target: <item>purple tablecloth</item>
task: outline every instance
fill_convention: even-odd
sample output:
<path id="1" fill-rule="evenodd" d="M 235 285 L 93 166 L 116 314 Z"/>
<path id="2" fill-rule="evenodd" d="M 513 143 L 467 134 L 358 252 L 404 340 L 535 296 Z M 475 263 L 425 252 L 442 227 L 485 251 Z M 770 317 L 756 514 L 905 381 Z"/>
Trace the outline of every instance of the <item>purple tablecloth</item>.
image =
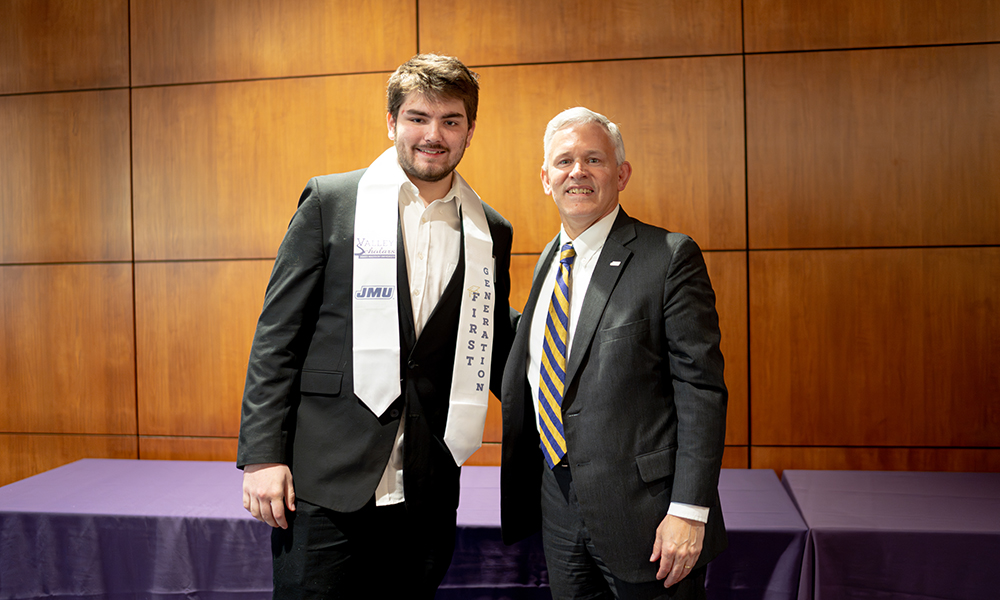
<path id="1" fill-rule="evenodd" d="M 167 461 L 91 460 L 77 462 L 0 488 L 0 599 L 47 598 L 169 599 L 194 598 L 213 600 L 269 598 L 271 586 L 270 528 L 252 519 L 241 505 L 241 473 L 230 463 Z M 708 597 L 716 600 L 761 598 L 783 600 L 793 598 L 807 530 L 772 470 L 723 470 L 720 491 L 731 547 L 712 563 L 708 575 Z M 437 598 L 533 600 L 550 597 L 539 536 L 507 548 L 499 539 L 499 469 L 495 467 L 464 467 L 455 558 Z"/>
<path id="2" fill-rule="evenodd" d="M 723 470 L 720 479 L 720 494 L 730 542 L 729 549 L 710 564 L 706 585 L 711 600 L 791 600 L 796 594 L 800 565 L 807 532 L 806 526 L 772 470 Z M 458 516 L 459 530 L 455 556 L 438 596 L 439 600 L 465 598 L 498 600 L 505 599 L 550 598 L 540 537 L 536 536 L 511 547 L 504 546 L 500 540 L 499 491 L 499 469 L 495 467 L 464 467 L 462 471 L 462 493 Z"/>
<path id="3" fill-rule="evenodd" d="M 785 470 L 782 479 L 810 528 L 799 591 L 799 600 L 828 600 L 841 598 L 914 600 L 918 599 L 993 600 L 1000 596 L 1000 473 L 960 473 Z"/>
<path id="4" fill-rule="evenodd" d="M 705 581 L 709 600 L 790 600 L 795 599 L 807 533 L 807 527 L 774 472 L 769 469 L 723 469 L 720 475 L 719 491 L 730 547 L 709 564 Z"/>
<path id="5" fill-rule="evenodd" d="M 253 519 L 241 506 L 241 472 L 231 463 L 85 459 L 0 488 L 0 599 L 42 598 L 68 599 L 72 598 L 147 599 L 194 598 L 213 600 L 266 599 L 271 597 L 270 527 Z"/>

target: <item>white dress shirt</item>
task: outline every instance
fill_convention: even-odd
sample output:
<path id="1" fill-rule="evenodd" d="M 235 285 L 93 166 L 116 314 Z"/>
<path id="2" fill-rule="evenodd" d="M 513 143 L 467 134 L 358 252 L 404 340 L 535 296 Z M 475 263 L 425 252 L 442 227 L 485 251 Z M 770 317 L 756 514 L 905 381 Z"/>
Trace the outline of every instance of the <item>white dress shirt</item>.
<path id="1" fill-rule="evenodd" d="M 585 296 L 600 254 L 612 226 L 620 211 L 620 204 L 609 214 L 592 225 L 575 239 L 571 241 L 565 229 L 561 228 L 558 243 L 560 248 L 568 242 L 572 241 L 576 256 L 571 271 L 569 289 L 569 324 L 567 334 L 567 365 L 572 351 L 572 341 Z M 531 320 L 527 374 L 535 407 L 536 425 L 541 433 L 539 418 L 541 410 L 538 404 L 538 395 L 540 383 L 540 364 L 544 338 L 546 318 L 559 267 L 559 248 L 545 273 L 540 293 Z M 709 508 L 680 503 L 672 502 L 668 510 L 668 514 L 704 522 L 708 520 Z"/>
<path id="2" fill-rule="evenodd" d="M 415 332 L 418 337 L 457 267 L 461 249 L 461 222 L 459 210 L 462 200 L 462 189 L 454 184 L 447 194 L 425 206 L 415 185 L 407 183 L 400 187 L 399 207 Z M 383 506 L 403 502 L 405 498 L 403 484 L 403 442 L 405 418 L 401 418 L 391 455 L 375 493 L 376 505 Z"/>

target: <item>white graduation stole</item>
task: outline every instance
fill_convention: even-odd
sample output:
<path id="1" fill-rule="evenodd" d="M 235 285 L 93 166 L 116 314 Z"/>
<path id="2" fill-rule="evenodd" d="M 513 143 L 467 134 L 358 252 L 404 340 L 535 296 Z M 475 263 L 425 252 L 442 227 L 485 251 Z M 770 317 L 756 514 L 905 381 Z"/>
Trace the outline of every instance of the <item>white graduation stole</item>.
<path id="1" fill-rule="evenodd" d="M 355 394 L 379 417 L 400 394 L 400 355 L 397 293 L 409 293 L 409 290 L 397 290 L 397 237 L 400 187 L 408 182 L 398 165 L 396 152 L 393 146 L 372 163 L 359 182 L 354 235 L 355 251 L 353 262 L 353 369 Z M 460 195 L 464 234 L 465 270 L 452 384 L 444 439 L 457 465 L 461 466 L 481 445 L 488 404 L 494 315 L 492 241 L 481 200 L 456 171 L 457 185 L 465 191 Z"/>

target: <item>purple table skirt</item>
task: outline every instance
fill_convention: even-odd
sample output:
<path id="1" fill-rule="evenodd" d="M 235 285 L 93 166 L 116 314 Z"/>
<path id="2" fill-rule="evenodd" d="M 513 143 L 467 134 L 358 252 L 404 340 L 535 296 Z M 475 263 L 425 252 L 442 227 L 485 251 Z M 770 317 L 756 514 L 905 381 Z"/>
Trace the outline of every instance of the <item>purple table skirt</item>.
<path id="1" fill-rule="evenodd" d="M 209 600 L 266 599 L 271 597 L 270 527 L 253 519 L 241 506 L 241 473 L 231 463 L 119 460 L 82 460 L 0 488 L 0 599 L 41 598 L 66 599 L 74 598 L 145 599 L 199 598 Z"/>
<path id="2" fill-rule="evenodd" d="M 1000 473 L 959 473 L 786 470 L 782 482 L 796 502 L 810 529 L 798 595 L 800 600 L 828 600 L 841 598 L 911 600 L 943 599 L 968 600 L 1000 599 L 1000 571 L 996 566 L 1000 557 Z"/>
<path id="3" fill-rule="evenodd" d="M 0 600 L 31 598 L 69 598 L 148 599 L 197 598 L 215 600 L 271 598 L 270 527 L 253 520 L 241 505 L 241 473 L 230 463 L 166 461 L 90 460 L 77 462 L 0 488 Z M 720 491 L 731 545 L 709 568 L 707 587 L 712 600 L 761 598 L 782 600 L 794 598 L 807 529 L 772 471 L 723 470 Z M 540 538 L 536 536 L 508 548 L 499 535 L 499 468 L 466 466 L 463 470 L 455 557 L 437 598 L 441 599 L 520 600 L 550 598 Z"/>
<path id="4" fill-rule="evenodd" d="M 709 600 L 792 600 L 796 597 L 800 570 L 807 534 L 807 527 L 774 472 L 769 469 L 723 469 L 720 476 L 719 491 L 730 547 L 709 564 L 706 585 Z"/>

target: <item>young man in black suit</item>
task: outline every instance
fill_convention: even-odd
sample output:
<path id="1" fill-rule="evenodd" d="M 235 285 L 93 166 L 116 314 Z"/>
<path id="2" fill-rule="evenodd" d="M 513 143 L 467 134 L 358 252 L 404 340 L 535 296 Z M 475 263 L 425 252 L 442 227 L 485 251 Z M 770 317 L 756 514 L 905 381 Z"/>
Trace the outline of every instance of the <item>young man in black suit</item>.
<path id="1" fill-rule="evenodd" d="M 238 464 L 244 470 L 243 503 L 253 516 L 273 526 L 275 598 L 432 598 L 453 555 L 460 466 L 480 445 L 491 378 L 498 384 L 513 333 L 509 324 L 509 268 L 512 233 L 510 224 L 477 196 L 455 170 L 474 134 L 478 101 L 478 78 L 455 58 L 420 54 L 398 68 L 387 84 L 387 130 L 394 144 L 365 170 L 313 178 L 307 185 L 278 253 L 253 342 L 243 402 Z"/>

